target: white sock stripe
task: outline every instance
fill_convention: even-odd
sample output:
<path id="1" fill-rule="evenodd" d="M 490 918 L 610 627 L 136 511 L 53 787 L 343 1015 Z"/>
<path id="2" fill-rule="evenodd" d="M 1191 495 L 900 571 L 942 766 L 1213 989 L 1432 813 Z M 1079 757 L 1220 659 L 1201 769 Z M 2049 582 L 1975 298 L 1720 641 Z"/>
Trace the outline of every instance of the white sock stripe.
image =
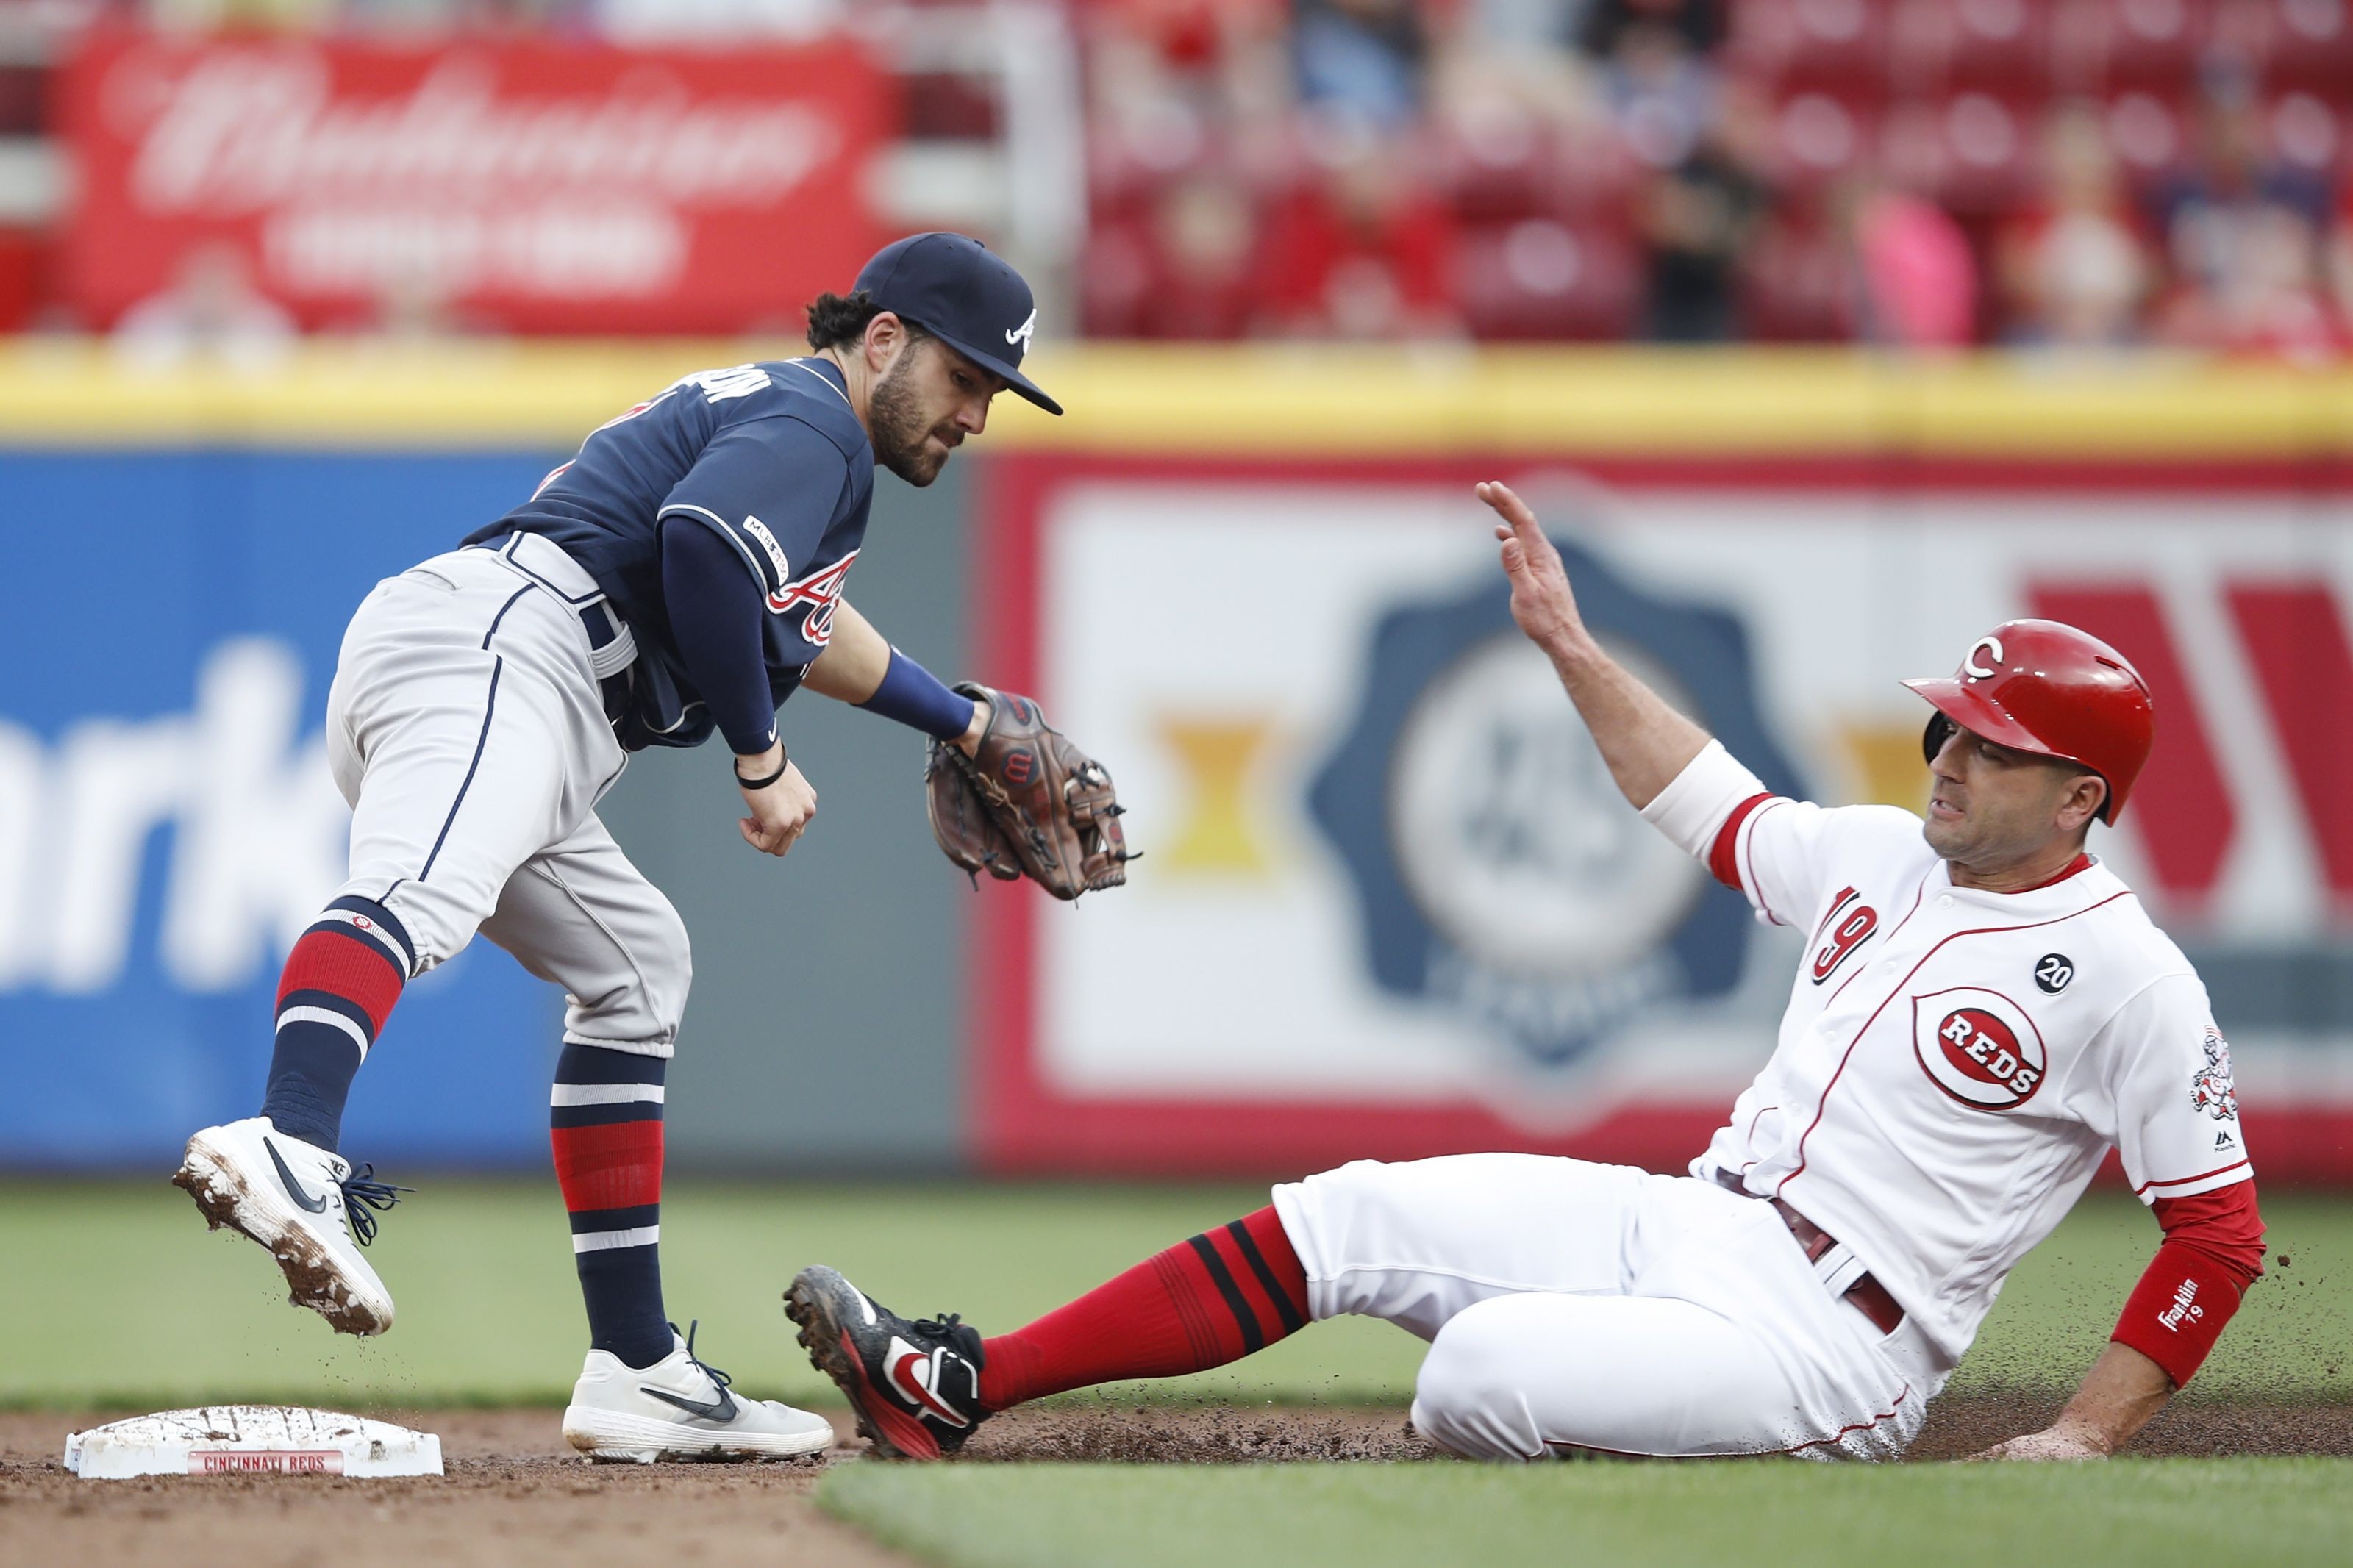
<path id="1" fill-rule="evenodd" d="M 659 1226 L 656 1225 L 612 1231 L 578 1233 L 572 1237 L 575 1254 L 586 1252 L 654 1245 L 659 1241 Z"/>
<path id="2" fill-rule="evenodd" d="M 666 1086 L 651 1084 L 575 1084 L 557 1083 L 553 1085 L 550 1102 L 551 1108 L 618 1104 L 639 1102 L 664 1103 Z"/>
<path id="3" fill-rule="evenodd" d="M 281 1029 L 290 1022 L 314 1022 L 329 1024 L 340 1029 L 352 1038 L 364 1058 L 369 1048 L 370 1042 L 361 1026 L 346 1016 L 332 1010 L 306 1005 L 297 1005 L 285 1008 L 278 1015 L 275 1027 Z"/>
<path id="4" fill-rule="evenodd" d="M 376 922 L 365 919 L 352 910 L 329 910 L 321 912 L 319 920 L 343 922 L 356 931 L 373 940 L 381 946 L 405 976 L 409 973 L 410 964 L 408 956 L 398 942 Z"/>

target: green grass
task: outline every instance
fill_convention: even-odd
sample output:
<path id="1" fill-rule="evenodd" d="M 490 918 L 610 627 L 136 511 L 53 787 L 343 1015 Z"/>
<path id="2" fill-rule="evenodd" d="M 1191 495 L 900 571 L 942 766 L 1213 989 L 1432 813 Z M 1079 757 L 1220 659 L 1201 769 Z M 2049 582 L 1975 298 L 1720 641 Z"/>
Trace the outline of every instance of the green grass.
<path id="1" fill-rule="evenodd" d="M 396 1329 L 373 1342 L 332 1334 L 316 1316 L 287 1308 L 274 1268 L 243 1238 L 206 1234 L 187 1199 L 164 1184 L 0 1183 L 0 1252 L 19 1277 L 0 1293 L 0 1342 L 17 1348 L 0 1359 L 0 1407 L 147 1406 L 229 1399 L 410 1405 L 560 1402 L 568 1393 L 586 1338 L 554 1184 L 430 1182 L 387 1219 L 373 1255 L 400 1303 Z M 1019 1323 L 1167 1244 L 1265 1202 L 1262 1187 L 1053 1185 L 864 1186 L 677 1181 L 665 1195 L 663 1256 L 670 1310 L 703 1320 L 699 1347 L 750 1393 L 831 1404 L 832 1393 L 793 1346 L 777 1300 L 792 1271 L 809 1261 L 832 1263 L 892 1306 L 916 1315 L 954 1309 L 987 1331 Z M 2274 1249 L 2294 1259 L 2258 1288 L 2198 1384 L 2206 1395 L 2353 1399 L 2353 1202 L 2276 1196 L 2267 1202 Z M 2145 1210 L 2124 1197 L 2093 1198 L 2017 1274 L 1955 1386 L 2054 1387 L 2071 1383 L 2099 1348 L 2157 1234 Z M 1351 1320 L 1322 1325 L 1233 1367 L 1153 1387 L 1157 1394 L 1264 1401 L 1405 1401 L 1422 1345 L 1387 1325 Z"/>
<path id="2" fill-rule="evenodd" d="M 1581 1464 L 1517 1468 L 1451 1464 L 1226 1467 L 852 1465 L 828 1471 L 819 1489 L 820 1505 L 896 1547 L 946 1568 L 1032 1568 L 1119 1563 L 1124 1568 L 1279 1563 L 1287 1568 L 1425 1568 L 1453 1563 L 1563 1563 L 1634 1568 L 1815 1563 L 1933 1563 L 1941 1568 L 2019 1568 L 2022 1564 L 2193 1568 L 2345 1562 L 2345 1503 L 2353 1461 L 2302 1460 L 2119 1461 L 2100 1467 L 1808 1467 L 1794 1462 L 1672 1465 Z"/>

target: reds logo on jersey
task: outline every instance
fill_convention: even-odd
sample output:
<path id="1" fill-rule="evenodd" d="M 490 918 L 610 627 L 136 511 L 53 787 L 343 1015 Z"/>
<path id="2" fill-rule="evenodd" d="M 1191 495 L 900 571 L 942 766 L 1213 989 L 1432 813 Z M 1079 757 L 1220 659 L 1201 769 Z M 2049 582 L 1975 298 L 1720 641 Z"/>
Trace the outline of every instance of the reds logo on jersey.
<path id="1" fill-rule="evenodd" d="M 2202 1043 L 2205 1065 L 2193 1074 L 2190 1100 L 2196 1109 L 2217 1121 L 2235 1118 L 2237 1108 L 2229 1046 L 2219 1031 L 2209 1025 Z"/>
<path id="2" fill-rule="evenodd" d="M 1821 985 L 1877 929 L 1878 918 L 1873 909 L 1860 902 L 1859 891 L 1851 886 L 1841 890 L 1817 930 L 1810 975 L 1813 984 Z"/>
<path id="3" fill-rule="evenodd" d="M 2047 1073 L 2047 1058 L 2043 1042 L 2031 1017 L 2007 997 L 1979 988 L 1958 988 L 1914 998 L 1915 1057 L 1933 1083 L 1951 1099 L 1973 1109 L 1992 1111 L 2013 1110 L 2033 1097 Z"/>
<path id="4" fill-rule="evenodd" d="M 767 606 L 773 613 L 783 614 L 803 605 L 808 608 L 802 628 L 802 638 L 811 647 L 822 648 L 829 643 L 835 614 L 850 567 L 860 552 L 852 551 L 839 561 L 790 583 L 767 596 Z"/>

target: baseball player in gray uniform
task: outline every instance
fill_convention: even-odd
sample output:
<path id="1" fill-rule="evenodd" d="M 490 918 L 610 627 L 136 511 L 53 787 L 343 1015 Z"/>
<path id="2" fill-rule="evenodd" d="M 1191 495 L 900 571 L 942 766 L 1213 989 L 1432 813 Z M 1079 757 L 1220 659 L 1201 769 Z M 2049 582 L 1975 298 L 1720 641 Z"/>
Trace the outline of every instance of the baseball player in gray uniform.
<path id="1" fill-rule="evenodd" d="M 971 238 L 934 232 L 900 240 L 871 258 L 848 296 L 824 294 L 808 309 L 810 355 L 690 374 L 600 428 L 522 504 L 443 554 L 376 585 L 349 625 L 328 706 L 333 776 L 353 812 L 349 878 L 291 950 L 280 987 L 274 1057 L 258 1115 L 195 1132 L 176 1178 L 215 1226 L 230 1226 L 270 1250 L 301 1304 L 358 1336 L 390 1329 L 394 1300 L 361 1251 L 399 1192 L 338 1152 L 341 1115 L 353 1080 L 407 981 L 456 955 L 479 931 L 568 995 L 551 1103 L 552 1141 L 593 1343 L 564 1422 L 571 1445 L 598 1458 L 789 1456 L 824 1448 L 832 1430 L 820 1415 L 738 1395 L 668 1321 L 657 1264 L 664 1082 L 690 984 L 689 937 L 670 902 L 635 868 L 596 815 L 631 750 L 724 738 L 744 802 L 741 836 L 753 849 L 782 857 L 810 825 L 818 797 L 776 732 L 778 706 L 802 685 L 971 750 L 990 732 L 994 692 L 949 689 L 889 644 L 841 595 L 866 528 L 876 465 L 926 486 L 1007 388 L 1057 415 L 1061 409 L 1019 371 L 1037 321 L 1032 291 L 1013 268 Z"/>

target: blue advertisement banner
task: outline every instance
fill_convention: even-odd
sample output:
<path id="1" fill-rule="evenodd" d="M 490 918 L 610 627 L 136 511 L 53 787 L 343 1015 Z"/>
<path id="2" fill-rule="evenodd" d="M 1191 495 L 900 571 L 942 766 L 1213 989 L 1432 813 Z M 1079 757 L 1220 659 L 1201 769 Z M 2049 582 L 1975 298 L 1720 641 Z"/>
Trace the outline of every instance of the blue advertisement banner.
<path id="1" fill-rule="evenodd" d="M 343 878 L 349 817 L 324 765 L 322 718 L 344 622 L 375 582 L 440 551 L 527 493 L 551 462 L 547 453 L 332 453 L 244 450 L 0 452 L 0 504 L 9 567 L 0 589 L 0 1060 L 12 1091 L 0 1099 L 0 1167 L 169 1167 L 191 1130 L 254 1110 L 269 1054 L 273 992 L 285 951 Z M 409 986 L 354 1093 L 343 1146 L 360 1159 L 487 1165 L 543 1160 L 545 1091 L 560 1025 L 560 997 L 485 942 Z"/>

